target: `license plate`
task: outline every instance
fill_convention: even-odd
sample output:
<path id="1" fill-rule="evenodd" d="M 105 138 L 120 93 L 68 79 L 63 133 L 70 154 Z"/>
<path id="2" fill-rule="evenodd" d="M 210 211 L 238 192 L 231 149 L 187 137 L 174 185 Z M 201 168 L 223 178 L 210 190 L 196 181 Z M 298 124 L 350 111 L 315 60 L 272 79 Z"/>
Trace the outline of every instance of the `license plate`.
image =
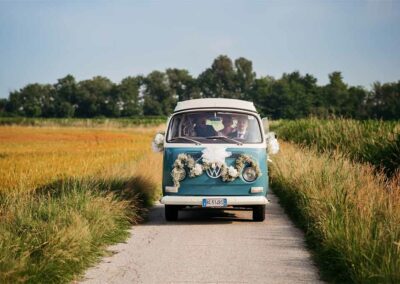
<path id="1" fill-rule="evenodd" d="M 225 198 L 204 198 L 202 201 L 202 207 L 226 207 L 227 205 L 227 199 Z"/>

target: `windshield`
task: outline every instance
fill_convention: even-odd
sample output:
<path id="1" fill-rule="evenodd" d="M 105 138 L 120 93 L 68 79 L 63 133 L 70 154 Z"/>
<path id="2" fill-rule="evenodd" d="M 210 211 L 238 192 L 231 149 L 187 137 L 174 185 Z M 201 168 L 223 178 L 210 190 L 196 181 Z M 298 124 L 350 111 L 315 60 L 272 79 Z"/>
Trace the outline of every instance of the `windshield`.
<path id="1" fill-rule="evenodd" d="M 170 143 L 195 143 L 199 144 L 208 143 L 228 143 L 232 144 L 253 143 L 262 143 L 262 138 L 260 126 L 258 120 L 254 115 L 235 112 L 207 111 L 203 111 L 201 112 L 194 112 L 178 114 L 173 117 L 170 122 L 167 137 L 167 141 Z"/>

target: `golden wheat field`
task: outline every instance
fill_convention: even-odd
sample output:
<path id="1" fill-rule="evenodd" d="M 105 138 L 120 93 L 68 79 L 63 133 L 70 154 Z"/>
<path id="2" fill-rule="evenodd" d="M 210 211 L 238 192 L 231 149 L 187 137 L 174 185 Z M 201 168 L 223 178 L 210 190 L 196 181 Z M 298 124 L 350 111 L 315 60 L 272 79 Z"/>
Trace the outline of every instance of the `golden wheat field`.
<path id="1" fill-rule="evenodd" d="M 160 176 L 160 171 L 156 169 L 161 164 L 162 155 L 151 153 L 150 142 L 158 127 L 136 127 L 132 129 L 117 129 L 109 128 L 105 129 L 83 128 L 2 126 L 0 130 L 0 190 L 16 192 L 28 191 L 56 180 L 72 177 L 84 177 L 94 175 L 104 177 L 117 176 L 129 176 L 139 169 L 145 175 L 151 175 Z"/>
<path id="2" fill-rule="evenodd" d="M 159 127 L 106 128 L 51 127 L 2 126 L 0 130 L 0 283 L 30 282 L 35 283 L 64 283 L 76 280 L 85 269 L 98 261 L 105 253 L 107 245 L 123 241 L 128 237 L 128 230 L 132 224 L 141 221 L 148 206 L 156 199 L 160 192 L 162 155 L 151 151 L 150 142 Z"/>

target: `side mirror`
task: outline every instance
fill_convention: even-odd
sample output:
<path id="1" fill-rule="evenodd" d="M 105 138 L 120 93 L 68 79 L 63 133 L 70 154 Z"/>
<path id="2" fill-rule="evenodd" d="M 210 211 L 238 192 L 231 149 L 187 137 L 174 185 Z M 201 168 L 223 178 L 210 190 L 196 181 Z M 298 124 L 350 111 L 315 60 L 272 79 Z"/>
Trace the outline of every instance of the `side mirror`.
<path id="1" fill-rule="evenodd" d="M 152 148 L 154 152 L 162 152 L 164 149 L 164 141 L 165 137 L 163 133 L 157 133 L 154 138 L 152 142 Z"/>
<path id="2" fill-rule="evenodd" d="M 263 118 L 262 117 L 262 122 L 264 130 L 264 132 L 266 135 L 269 131 L 269 122 L 267 117 Z"/>

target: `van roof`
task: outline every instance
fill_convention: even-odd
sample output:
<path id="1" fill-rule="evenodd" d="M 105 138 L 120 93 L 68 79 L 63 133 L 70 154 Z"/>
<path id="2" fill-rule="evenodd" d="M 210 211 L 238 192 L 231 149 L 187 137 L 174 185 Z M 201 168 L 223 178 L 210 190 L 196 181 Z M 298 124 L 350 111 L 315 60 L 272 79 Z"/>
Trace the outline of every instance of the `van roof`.
<path id="1" fill-rule="evenodd" d="M 217 98 L 205 98 L 203 99 L 195 99 L 178 102 L 175 108 L 174 112 L 177 112 L 185 110 L 194 109 L 217 108 L 239 109 L 248 111 L 257 112 L 253 102 L 235 99 Z"/>

